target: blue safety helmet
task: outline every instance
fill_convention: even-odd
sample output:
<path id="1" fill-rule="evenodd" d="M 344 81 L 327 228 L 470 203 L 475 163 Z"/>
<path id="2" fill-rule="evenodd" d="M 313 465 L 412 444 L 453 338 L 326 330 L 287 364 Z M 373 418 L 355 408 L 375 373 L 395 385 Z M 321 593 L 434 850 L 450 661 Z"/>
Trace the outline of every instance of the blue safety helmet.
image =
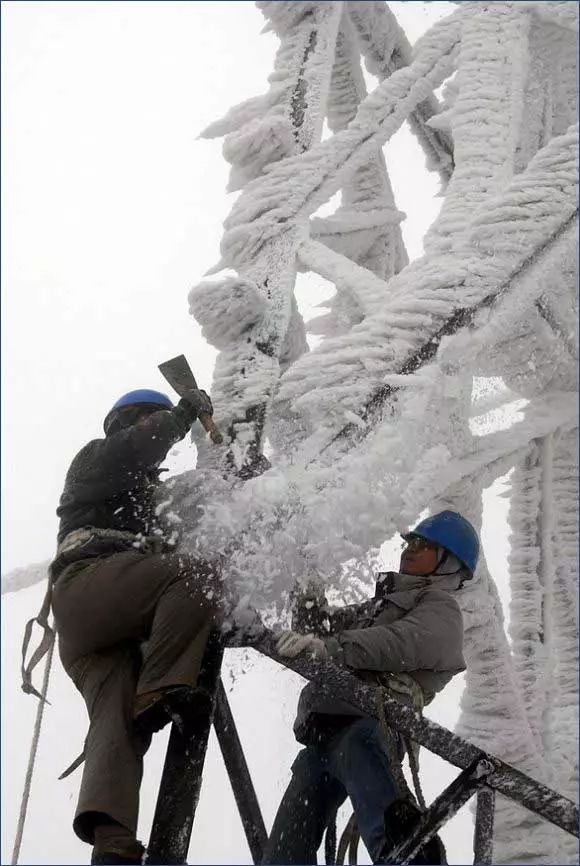
<path id="1" fill-rule="evenodd" d="M 413 530 L 402 537 L 406 540 L 416 536 L 423 538 L 440 546 L 459 559 L 469 570 L 473 574 L 475 570 L 479 556 L 480 546 L 479 538 L 472 524 L 458 513 L 450 510 L 446 510 L 422 520 Z"/>
<path id="2" fill-rule="evenodd" d="M 117 411 L 126 407 L 143 404 L 162 409 L 172 409 L 173 405 L 170 399 L 164 393 L 149 389 L 136 389 L 125 394 L 117 400 L 107 415 L 104 421 L 104 429 L 106 434 L 109 426 Z"/>

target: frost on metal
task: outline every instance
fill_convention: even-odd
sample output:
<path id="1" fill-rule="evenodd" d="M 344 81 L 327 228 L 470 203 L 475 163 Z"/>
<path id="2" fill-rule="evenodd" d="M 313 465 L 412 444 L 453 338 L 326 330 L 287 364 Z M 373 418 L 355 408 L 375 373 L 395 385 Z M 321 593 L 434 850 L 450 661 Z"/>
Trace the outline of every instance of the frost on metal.
<path id="1" fill-rule="evenodd" d="M 411 47 L 389 6 L 382 2 L 264 2 L 258 4 L 280 43 L 267 91 L 240 104 L 206 130 L 207 136 L 224 136 L 224 155 L 231 165 L 230 188 L 241 190 L 227 219 L 216 273 L 229 267 L 236 275 L 202 282 L 190 295 L 191 309 L 218 353 L 211 396 L 229 444 L 221 451 L 199 442 L 199 471 L 174 482 L 189 546 L 204 553 L 221 552 L 229 578 L 244 602 L 281 612 L 295 580 L 305 577 L 358 593 L 368 586 L 371 553 L 426 508 L 455 507 L 481 526 L 483 490 L 510 470 L 511 604 L 508 634 L 498 593 L 483 556 L 476 578 L 461 593 L 468 667 L 459 729 L 465 738 L 572 798 L 577 793 L 577 501 L 577 227 L 578 143 L 577 108 L 578 7 L 574 2 L 463 2 Z M 439 174 L 445 201 L 425 239 L 423 256 L 409 263 L 400 230 L 406 216 L 398 209 L 382 147 L 407 120 L 423 147 L 428 167 Z M 496 804 L 494 860 L 507 863 L 577 862 L 575 842 L 500 797 Z M 318 275 L 336 287 L 325 315 L 305 324 L 293 293 L 298 269 Z M 338 192 L 341 200 L 332 214 L 316 212 Z M 380 81 L 368 94 L 362 64 Z M 265 447 L 272 466 L 260 475 L 256 470 Z M 485 383 L 495 383 L 490 400 L 480 398 Z M 308 349 L 309 330 L 319 339 Z M 322 141 L 324 121 L 332 134 Z"/>

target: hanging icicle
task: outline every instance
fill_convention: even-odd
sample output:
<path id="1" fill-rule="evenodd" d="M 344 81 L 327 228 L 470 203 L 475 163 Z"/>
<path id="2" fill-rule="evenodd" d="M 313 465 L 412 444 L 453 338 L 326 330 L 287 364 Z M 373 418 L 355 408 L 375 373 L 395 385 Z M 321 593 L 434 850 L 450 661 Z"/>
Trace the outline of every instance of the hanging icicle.
<path id="1" fill-rule="evenodd" d="M 554 589 L 551 605 L 554 664 L 554 698 L 547 717 L 548 759 L 553 765 L 556 776 L 556 788 L 573 799 L 577 799 L 579 782 L 578 764 L 578 671 L 579 667 L 578 648 L 578 523 L 579 508 L 578 487 L 578 427 L 566 432 L 560 431 L 553 436 L 552 513 L 550 521 L 553 533 Z M 578 863 L 578 840 L 566 836 L 561 839 L 560 846 L 566 863 Z"/>

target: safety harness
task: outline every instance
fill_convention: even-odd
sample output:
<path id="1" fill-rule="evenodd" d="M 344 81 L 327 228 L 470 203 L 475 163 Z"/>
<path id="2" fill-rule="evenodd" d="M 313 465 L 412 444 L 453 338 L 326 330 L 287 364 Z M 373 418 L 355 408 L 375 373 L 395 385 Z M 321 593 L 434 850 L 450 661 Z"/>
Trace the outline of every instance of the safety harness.
<path id="1" fill-rule="evenodd" d="M 53 585 L 60 574 L 66 567 L 76 562 L 130 550 L 134 550 L 147 554 L 161 553 L 167 549 L 167 542 L 164 536 L 146 536 L 118 530 L 88 526 L 73 530 L 65 536 L 58 546 L 55 557 L 49 569 L 48 586 L 39 613 L 26 623 L 22 647 L 21 675 L 23 692 L 34 695 L 42 701 L 46 700 L 32 684 L 32 672 L 48 652 L 55 638 L 55 633 L 48 621 L 52 600 Z M 26 658 L 35 622 L 43 629 L 43 638 L 26 665 Z"/>
<path id="2" fill-rule="evenodd" d="M 40 701 L 49 703 L 46 699 L 32 684 L 32 672 L 42 659 L 50 651 L 55 639 L 54 629 L 49 625 L 48 618 L 51 606 L 53 581 L 49 574 L 47 589 L 39 613 L 26 623 L 22 647 L 22 654 L 21 671 L 22 681 L 21 685 L 24 692 L 35 695 Z M 43 629 L 43 636 L 39 645 L 32 654 L 30 661 L 26 665 L 26 658 L 33 628 L 35 622 Z"/>

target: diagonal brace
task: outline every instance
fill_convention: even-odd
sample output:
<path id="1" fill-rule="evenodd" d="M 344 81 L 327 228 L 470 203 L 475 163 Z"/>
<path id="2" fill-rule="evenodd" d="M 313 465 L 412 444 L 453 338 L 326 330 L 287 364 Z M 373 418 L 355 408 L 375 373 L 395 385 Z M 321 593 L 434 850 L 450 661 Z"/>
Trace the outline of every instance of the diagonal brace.
<path id="1" fill-rule="evenodd" d="M 223 655 L 223 647 L 220 634 L 216 632 L 210 634 L 198 680 L 198 699 L 192 707 L 192 717 L 182 719 L 183 724 L 174 723 L 171 730 L 145 863 L 156 864 L 184 864 L 186 860 L 197 806 L 199 799 L 208 740 L 215 707 L 215 699 Z"/>
<path id="2" fill-rule="evenodd" d="M 256 794 L 223 683 L 220 678 L 217 691 L 215 712 L 213 721 L 218 741 L 230 780 L 254 864 L 261 863 L 267 840 L 267 833 Z"/>
<path id="3" fill-rule="evenodd" d="M 536 263 L 541 254 L 550 247 L 571 227 L 578 216 L 578 208 L 564 221 L 551 236 L 539 246 L 522 262 L 492 291 L 471 306 L 455 308 L 437 330 L 422 344 L 405 358 L 394 372 L 400 375 L 410 375 L 434 359 L 438 352 L 442 339 L 453 335 L 463 328 L 472 324 L 476 314 L 481 310 L 492 307 L 508 288 L 512 280 L 519 274 L 525 272 Z M 383 384 L 376 388 L 364 405 L 361 415 L 367 426 L 361 430 L 359 424 L 349 422 L 330 439 L 320 451 L 319 456 L 339 440 L 346 440 L 351 447 L 365 437 L 384 416 L 392 400 L 402 387 Z M 314 462 L 317 457 L 308 462 Z"/>
<path id="4" fill-rule="evenodd" d="M 294 659 L 282 658 L 274 651 L 275 639 L 265 627 L 260 634 L 254 633 L 246 643 L 285 667 L 316 683 L 320 696 L 345 699 L 365 715 L 378 718 L 378 699 L 382 701 L 387 722 L 392 727 L 450 763 L 462 769 L 468 769 L 473 762 L 482 759 L 488 760 L 494 767 L 493 775 L 487 779 L 487 785 L 578 838 L 579 811 L 574 802 L 441 726 L 401 704 L 375 687 L 362 682 L 349 671 L 330 662 L 322 662 L 300 656 Z M 243 645 L 241 637 L 236 636 L 236 645 Z"/>
<path id="5" fill-rule="evenodd" d="M 453 781 L 421 816 L 411 834 L 388 854 L 385 863 L 406 864 L 416 856 L 421 848 L 433 837 L 440 827 L 458 811 L 485 782 L 495 768 L 485 757 L 476 760 Z"/>
<path id="6" fill-rule="evenodd" d="M 495 813 L 495 791 L 491 788 L 484 786 L 478 791 L 475 821 L 473 851 L 474 849 L 474 863 L 478 866 L 486 866 L 493 863 L 493 837 Z"/>

